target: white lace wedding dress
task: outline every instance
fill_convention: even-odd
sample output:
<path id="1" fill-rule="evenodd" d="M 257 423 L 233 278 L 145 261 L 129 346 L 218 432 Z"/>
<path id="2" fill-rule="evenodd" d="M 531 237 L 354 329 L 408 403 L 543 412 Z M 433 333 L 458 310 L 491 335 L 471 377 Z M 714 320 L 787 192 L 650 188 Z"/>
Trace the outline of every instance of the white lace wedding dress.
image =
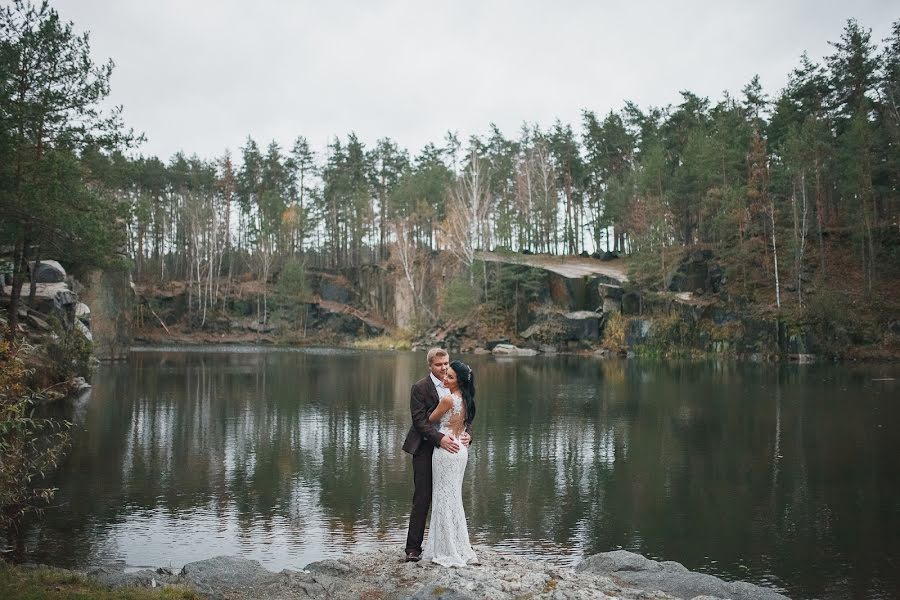
<path id="1" fill-rule="evenodd" d="M 462 483 L 468 457 L 468 448 L 460 443 L 460 451 L 454 454 L 446 451 L 439 447 L 434 450 L 432 461 L 432 499 L 430 523 L 423 558 L 446 567 L 462 566 L 477 562 L 477 557 L 470 544 L 462 499 Z M 462 397 L 453 394 L 453 406 L 440 419 L 440 431 L 445 434 L 450 434 L 449 421 L 452 415 L 460 415 L 463 409 Z"/>

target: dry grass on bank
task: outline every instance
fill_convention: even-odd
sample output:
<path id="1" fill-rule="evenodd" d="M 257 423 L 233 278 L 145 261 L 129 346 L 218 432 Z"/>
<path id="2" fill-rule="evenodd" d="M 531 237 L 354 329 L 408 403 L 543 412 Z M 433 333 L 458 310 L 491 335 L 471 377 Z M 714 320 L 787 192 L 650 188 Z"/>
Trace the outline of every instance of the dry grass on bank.
<path id="1" fill-rule="evenodd" d="M 407 351 L 411 349 L 411 342 L 408 338 L 386 335 L 382 336 L 356 340 L 353 344 L 354 348 L 366 350 L 390 350 Z"/>
<path id="2" fill-rule="evenodd" d="M 11 565 L 0 561 L 0 598 L 28 600 L 192 600 L 202 598 L 195 591 L 179 586 L 170 586 L 153 589 L 133 588 L 126 588 L 115 590 L 104 587 L 92 582 L 84 576 L 71 571 L 42 566 L 33 568 L 25 568 Z"/>

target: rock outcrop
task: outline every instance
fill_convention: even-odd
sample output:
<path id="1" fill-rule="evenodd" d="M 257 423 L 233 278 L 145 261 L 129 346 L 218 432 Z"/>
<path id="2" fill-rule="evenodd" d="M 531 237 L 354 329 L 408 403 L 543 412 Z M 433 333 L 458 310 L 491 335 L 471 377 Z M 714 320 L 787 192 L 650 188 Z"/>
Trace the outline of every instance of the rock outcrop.
<path id="1" fill-rule="evenodd" d="M 498 344 L 490 351 L 496 356 L 515 356 L 519 357 L 524 356 L 534 356 L 540 353 L 536 350 L 528 348 L 520 348 L 511 344 Z"/>
<path id="2" fill-rule="evenodd" d="M 287 570 L 277 573 L 266 570 L 256 561 L 232 557 L 219 557 L 187 564 L 178 574 L 166 568 L 126 573 L 122 567 L 89 570 L 89 576 L 110 587 L 140 586 L 147 587 L 175 584 L 187 586 L 208 597 L 238 599 L 356 598 L 473 600 L 486 598 L 505 600 L 521 598 L 544 599 L 597 599 L 656 600 L 732 598 L 736 600 L 785 600 L 785 596 L 771 590 L 743 582 L 730 583 L 709 575 L 690 572 L 678 563 L 657 563 L 639 555 L 621 551 L 601 554 L 587 558 L 575 568 L 503 554 L 478 545 L 476 550 L 481 564 L 460 568 L 447 569 L 428 562 L 406 563 L 399 549 L 387 548 L 314 562 L 299 571 Z"/>
<path id="3" fill-rule="evenodd" d="M 576 566 L 576 573 L 592 573 L 604 576 L 612 577 L 626 585 L 649 590 L 659 590 L 679 598 L 711 597 L 724 598 L 735 600 L 785 600 L 785 596 L 774 591 L 744 582 L 728 582 L 710 575 L 690 571 L 679 563 L 671 561 L 658 562 L 628 551 L 613 551 L 588 557 Z"/>
<path id="4" fill-rule="evenodd" d="M 522 338 L 540 344 L 548 344 L 558 346 L 562 346 L 569 342 L 585 342 L 589 344 L 600 340 L 602 328 L 603 314 L 591 311 L 562 312 L 558 310 L 546 309 L 535 313 L 534 323 L 520 334 Z"/>
<path id="5" fill-rule="evenodd" d="M 714 260 L 713 253 L 709 250 L 695 250 L 688 253 L 678 265 L 676 269 L 667 277 L 666 284 L 667 289 L 672 292 L 709 293 L 719 293 L 725 280 L 724 271 Z"/>
<path id="6" fill-rule="evenodd" d="M 67 273 L 60 263 L 54 260 L 47 260 L 40 262 L 36 270 L 35 269 L 34 263 L 30 263 L 29 268 L 31 272 L 32 278 L 36 283 L 61 283 L 66 281 L 67 277 Z"/>
<path id="7" fill-rule="evenodd" d="M 77 296 L 68 282 L 56 283 L 36 283 L 34 300 L 30 305 L 27 300 L 29 289 L 27 282 L 24 288 L 18 311 L 21 326 L 27 325 L 31 327 L 33 333 L 39 336 L 51 332 L 53 322 L 69 331 L 76 321 Z M 7 286 L 4 290 L 4 301 L 8 298 L 12 292 L 11 287 Z"/>

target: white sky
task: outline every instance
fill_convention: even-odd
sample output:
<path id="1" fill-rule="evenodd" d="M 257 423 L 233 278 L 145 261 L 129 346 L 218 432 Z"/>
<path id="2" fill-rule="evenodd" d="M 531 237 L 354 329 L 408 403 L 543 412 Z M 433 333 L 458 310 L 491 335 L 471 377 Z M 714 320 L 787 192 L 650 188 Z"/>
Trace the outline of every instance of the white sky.
<path id="1" fill-rule="evenodd" d="M 383 0 L 54 0 L 51 4 L 80 31 L 89 30 L 95 61 L 115 60 L 110 101 L 124 106 L 126 123 L 149 138 L 138 152 L 167 159 L 178 150 L 210 159 L 229 149 L 236 154 L 248 135 L 264 146 L 273 139 L 287 149 L 298 134 L 305 135 L 318 151 L 332 138 L 354 132 L 369 146 L 388 136 L 415 154 L 427 142 L 441 144 L 447 130 L 456 130 L 464 141 L 470 134 L 485 134 L 493 122 L 508 136 L 515 137 L 523 121 L 547 127 L 557 118 L 579 129 L 582 109 L 604 114 L 631 99 L 643 108 L 677 102 L 682 89 L 718 100 L 725 89 L 735 95 L 758 72 L 767 93 L 776 94 L 805 49 L 815 61 L 831 52 L 827 42 L 838 40 L 848 17 L 855 17 L 880 42 L 900 15 L 900 5 L 884 0 L 833 1 L 789 0 L 615 2 L 611 1 Z"/>

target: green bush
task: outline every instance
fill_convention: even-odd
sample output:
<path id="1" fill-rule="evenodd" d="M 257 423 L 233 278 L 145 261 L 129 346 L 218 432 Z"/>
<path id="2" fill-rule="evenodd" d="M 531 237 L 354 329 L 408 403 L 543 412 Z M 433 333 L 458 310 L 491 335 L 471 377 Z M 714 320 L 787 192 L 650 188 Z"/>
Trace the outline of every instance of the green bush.
<path id="1" fill-rule="evenodd" d="M 468 278 L 465 274 L 461 274 L 451 280 L 449 284 L 445 287 L 442 302 L 443 316 L 451 320 L 457 320 L 462 319 L 471 314 L 472 310 L 476 305 L 478 290 L 470 285 Z"/>
<path id="2" fill-rule="evenodd" d="M 74 327 L 67 330 L 55 318 L 51 317 L 50 322 L 53 327 L 54 335 L 47 338 L 45 350 L 50 363 L 48 375 L 52 383 L 58 383 L 67 381 L 75 377 L 89 375 L 91 368 L 92 344 L 81 332 Z"/>
<path id="3" fill-rule="evenodd" d="M 55 492 L 54 488 L 38 486 L 39 482 L 58 464 L 69 441 L 68 431 L 70 423 L 53 419 L 35 418 L 32 413 L 35 400 L 39 395 L 30 391 L 26 384 L 30 374 L 21 357 L 31 349 L 23 343 L 13 344 L 0 340 L 0 530 L 11 528 L 20 517 L 30 511 L 37 511 L 51 500 Z"/>
<path id="4" fill-rule="evenodd" d="M 488 309 L 487 313 L 496 319 L 495 325 L 499 325 L 504 322 L 515 331 L 519 330 L 524 316 L 528 313 L 529 305 L 538 301 L 542 292 L 547 286 L 547 276 L 544 270 L 528 266 L 512 264 L 493 263 L 487 266 L 486 304 Z"/>
<path id="5" fill-rule="evenodd" d="M 648 290 L 663 290 L 668 272 L 678 265 L 678 261 L 682 258 L 677 253 L 666 250 L 646 250 L 633 255 L 628 270 L 629 280 Z M 661 253 L 666 252 L 665 258 Z M 665 264 L 665 271 L 662 269 Z"/>
<path id="6" fill-rule="evenodd" d="M 822 290 L 815 294 L 807 296 L 806 305 L 801 320 L 805 320 L 808 327 L 813 333 L 820 347 L 826 355 L 837 356 L 843 356 L 853 344 L 853 332 L 862 325 L 855 320 L 856 311 L 847 295 L 834 290 Z"/>
<path id="7" fill-rule="evenodd" d="M 309 298 L 309 290 L 306 278 L 306 266 L 304 261 L 294 258 L 286 261 L 279 275 L 277 286 L 278 294 L 284 297 L 301 300 Z"/>

